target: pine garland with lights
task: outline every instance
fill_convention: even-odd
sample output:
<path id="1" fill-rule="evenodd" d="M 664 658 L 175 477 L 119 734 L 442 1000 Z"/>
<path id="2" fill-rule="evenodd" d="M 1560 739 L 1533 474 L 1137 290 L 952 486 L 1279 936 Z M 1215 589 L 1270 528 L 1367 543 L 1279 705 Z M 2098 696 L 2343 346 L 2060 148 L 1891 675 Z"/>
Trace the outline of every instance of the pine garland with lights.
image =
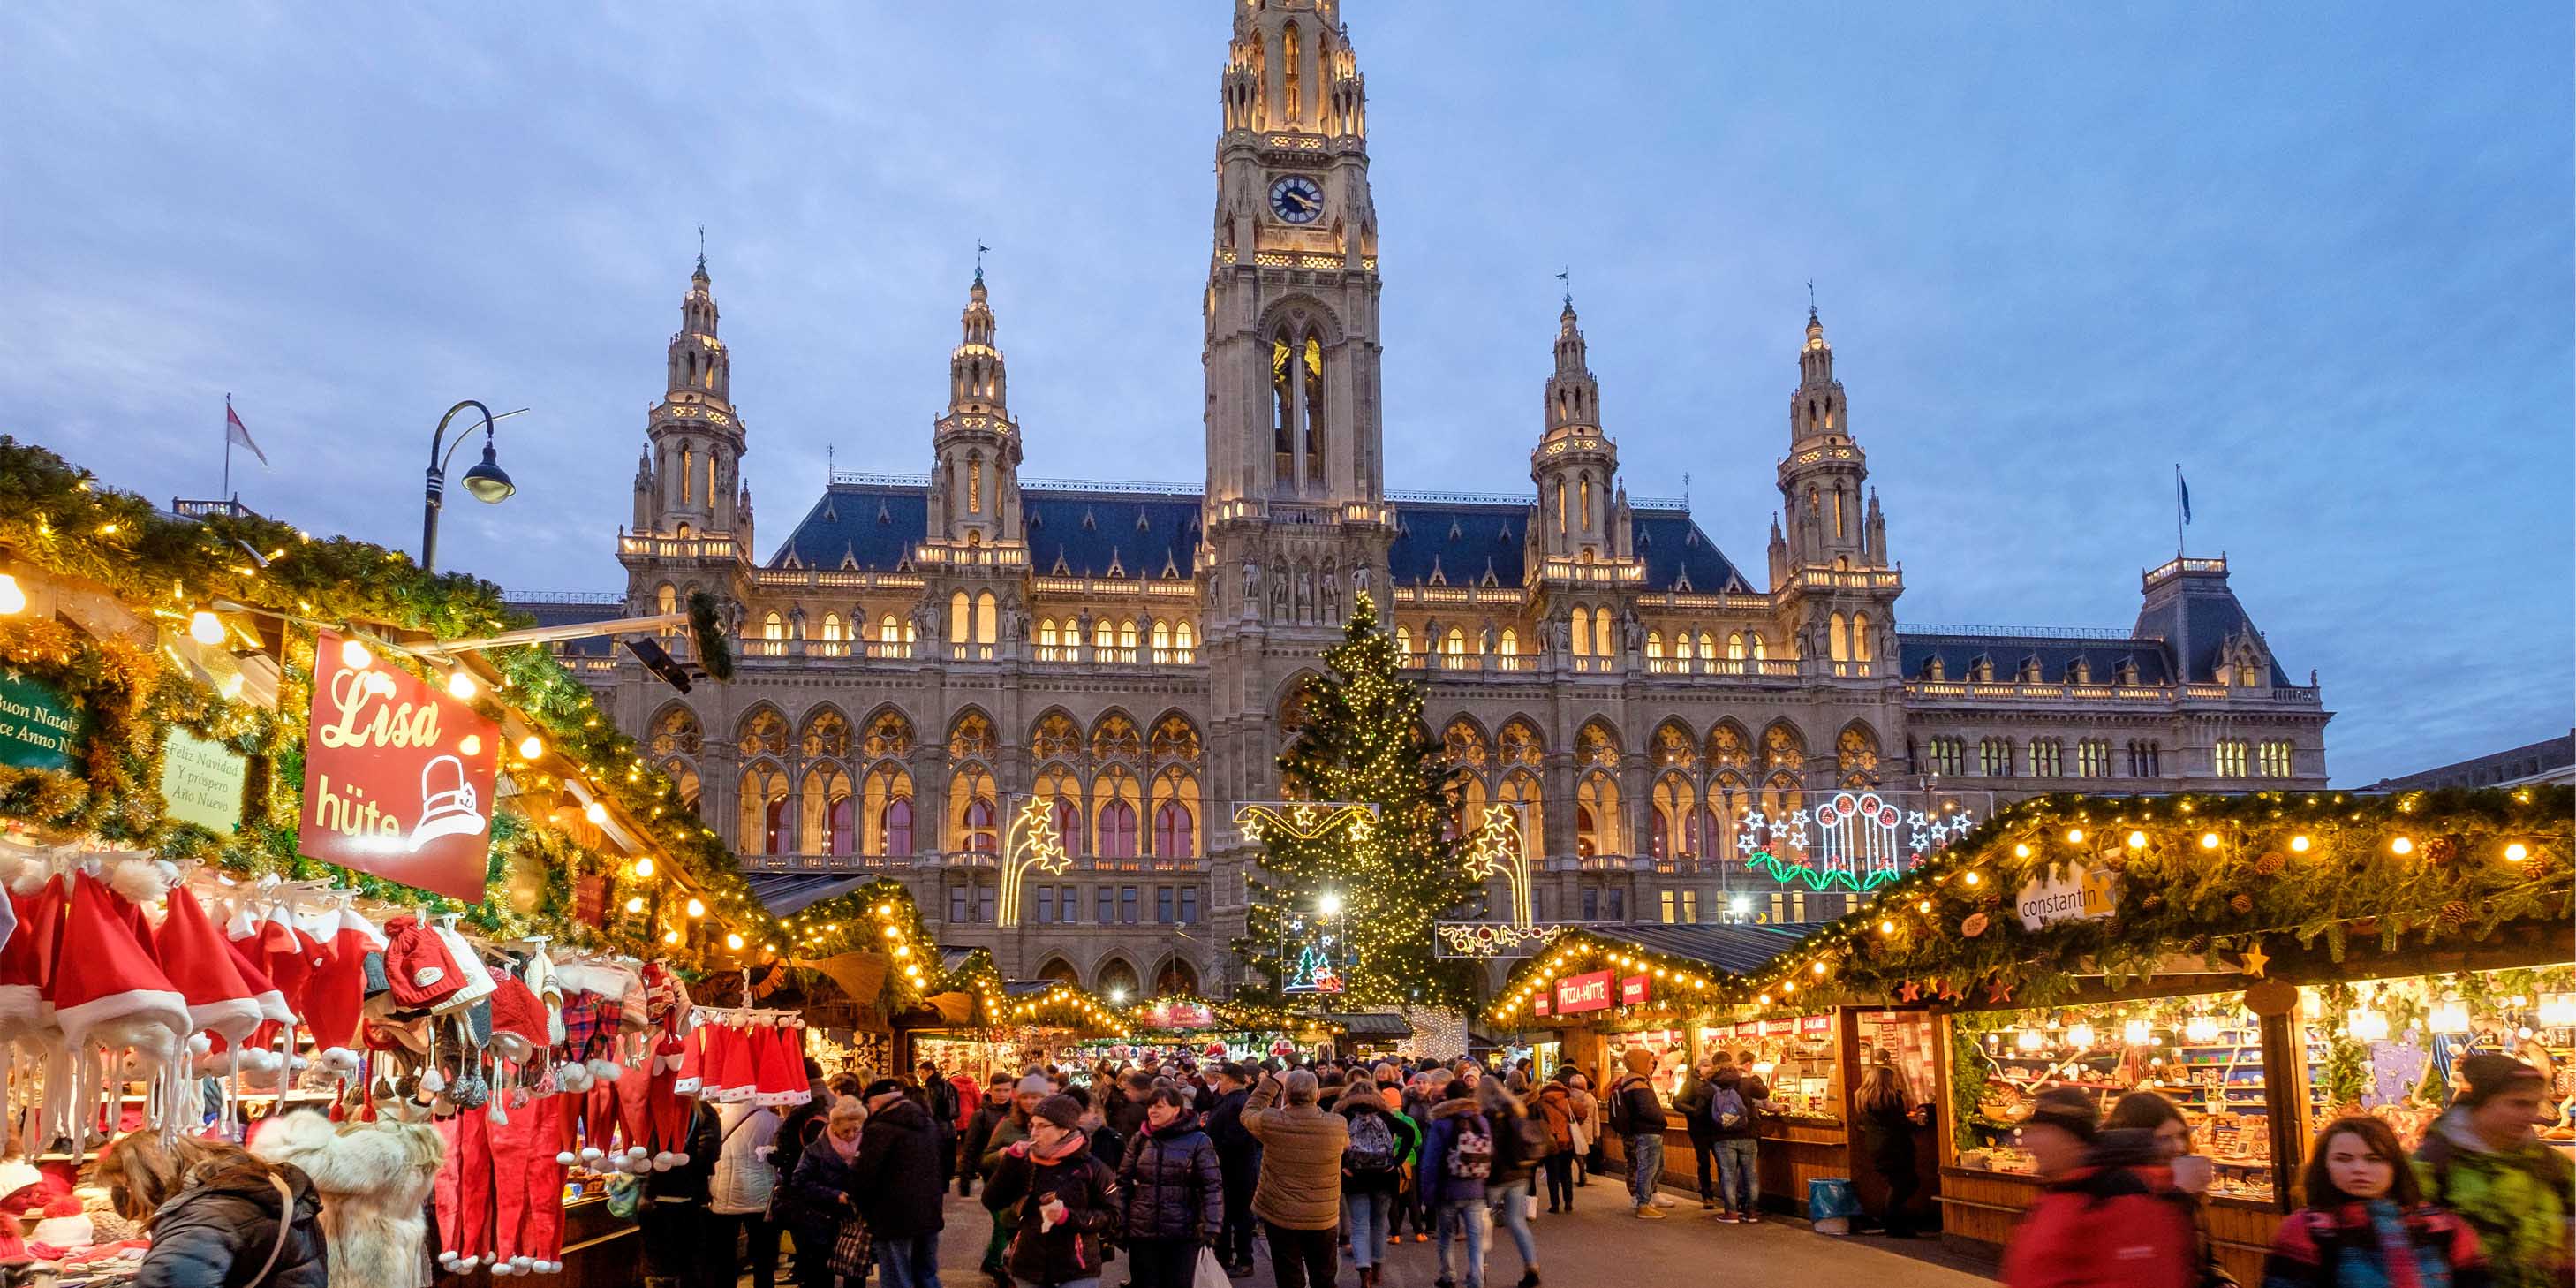
<path id="1" fill-rule="evenodd" d="M 656 938 L 649 914 L 611 914 L 603 931 L 570 917 L 572 881 L 607 874 L 613 907 L 669 884 L 548 828 L 497 810 L 488 877 L 507 897 L 469 905 L 306 859 L 296 852 L 304 720 L 312 673 L 312 632 L 285 619 L 357 625 L 391 638 L 407 631 L 448 640 L 534 624 L 503 601 L 499 587 L 464 573 L 426 574 L 405 553 L 346 538 L 316 538 L 285 523 L 251 514 L 169 517 L 140 496 L 99 486 L 94 475 L 44 448 L 0 435 L 0 543 L 14 559 L 58 577 L 96 582 L 136 614 L 176 624 L 223 601 L 253 610 L 242 619 L 284 633 L 277 710 L 225 699 L 154 652 L 50 622 L 0 622 L 0 659 L 63 691 L 92 721 L 79 772 L 16 771 L 0 775 L 0 816 L 63 835 L 86 835 L 211 863 L 237 876 L 331 877 L 368 896 L 462 915 L 468 924 L 498 935 L 544 933 L 565 942 L 693 961 L 708 945 Z M 703 893 L 711 922 L 760 941 L 772 920 L 748 890 L 728 849 L 548 650 L 527 646 L 483 651 L 504 692 L 480 694 L 474 704 L 490 715 L 506 704 L 542 733 L 546 750 L 572 764 L 593 793 L 613 800 L 647 831 L 655 851 Z M 213 739 L 250 759 L 243 823 L 229 837 L 166 819 L 157 788 L 169 728 Z M 535 766 L 511 765 L 512 776 L 541 791 L 557 781 Z M 428 674 L 421 662 L 390 656 L 381 662 Z"/>
<path id="2" fill-rule="evenodd" d="M 2009 806 L 1954 845 L 1878 891 L 1872 904 L 1812 933 L 1759 970 L 1732 978 L 1710 977 L 1704 1001 L 1776 1013 L 1836 1002 L 1936 1001 L 1970 1005 L 2045 1004 L 2073 996 L 2089 974 L 2112 990 L 2149 979 L 2179 955 L 2245 958 L 2265 945 L 2316 952 L 2339 963 L 2356 940 L 2393 954 L 2409 947 L 2456 948 L 2539 927 L 2561 937 L 2576 908 L 2576 788 L 2544 786 L 2363 797 L 2334 792 L 2148 797 L 2047 796 Z M 1625 955 L 1637 968 L 1704 973 L 1708 967 L 1574 930 L 1519 967 L 1486 1014 L 1497 1024 L 1522 1025 L 1555 979 Z M 2031 881 L 2080 868 L 2107 873 L 2118 889 L 2113 915 L 2025 927 L 2013 899 Z"/>
<path id="3" fill-rule="evenodd" d="M 1278 762 L 1284 793 L 1293 799 L 1374 804 L 1379 811 L 1364 829 L 1338 829 L 1310 841 L 1275 832 L 1263 838 L 1262 879 L 1252 885 L 1246 933 L 1233 947 L 1269 987 L 1249 989 L 1253 1002 L 1278 1000 L 1294 968 L 1295 953 L 1314 942 L 1296 925 L 1314 926 L 1322 897 L 1337 895 L 1343 911 L 1333 920 L 1346 941 L 1347 959 L 1343 1006 L 1376 1007 L 1410 1004 L 1464 1005 L 1470 998 L 1470 971 L 1435 954 L 1434 919 L 1472 893 L 1456 841 L 1443 836 L 1453 777 L 1423 733 L 1421 687 L 1400 675 L 1394 641 L 1381 628 L 1373 598 L 1362 592 L 1339 644 L 1324 652 L 1325 669 L 1300 687 L 1303 722 Z"/>

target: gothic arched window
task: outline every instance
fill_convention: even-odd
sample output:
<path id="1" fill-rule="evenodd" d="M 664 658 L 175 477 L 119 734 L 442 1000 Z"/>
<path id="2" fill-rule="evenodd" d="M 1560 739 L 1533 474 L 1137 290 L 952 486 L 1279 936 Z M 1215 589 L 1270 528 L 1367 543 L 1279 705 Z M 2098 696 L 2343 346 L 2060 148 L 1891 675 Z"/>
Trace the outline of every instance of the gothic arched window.
<path id="1" fill-rule="evenodd" d="M 1558 529 L 1560 537 L 1566 536 L 1568 530 L 1566 485 L 1561 478 L 1556 481 L 1555 492 L 1555 508 Z"/>
<path id="2" fill-rule="evenodd" d="M 1569 638 L 1575 656 L 1588 656 L 1592 653 L 1591 613 L 1589 608 L 1578 606 L 1571 612 Z"/>
<path id="3" fill-rule="evenodd" d="M 1294 391 L 1288 374 L 1292 347 L 1284 326 L 1273 337 L 1271 364 L 1271 380 L 1274 396 L 1274 450 L 1276 475 L 1288 477 L 1293 469 Z"/>
<path id="4" fill-rule="evenodd" d="M 1300 34 L 1297 26 L 1292 22 L 1283 31 L 1283 103 L 1285 116 L 1292 127 L 1302 119 Z"/>
<path id="5" fill-rule="evenodd" d="M 1322 352 L 1319 337 L 1310 331 L 1304 342 L 1304 432 L 1303 449 L 1307 459 L 1307 471 L 1309 479 L 1319 479 L 1322 474 L 1323 431 L 1325 410 Z"/>
<path id="6" fill-rule="evenodd" d="M 693 504 L 694 455 L 692 447 L 684 443 L 682 447 L 682 455 L 680 475 L 681 489 L 680 504 L 684 506 Z"/>
<path id="7" fill-rule="evenodd" d="M 980 515 L 982 495 L 981 480 L 982 465 L 980 454 L 970 454 L 967 461 L 967 513 Z"/>
<path id="8" fill-rule="evenodd" d="M 1579 476 L 1578 496 L 1579 500 L 1578 526 L 1588 534 L 1592 529 L 1591 484 L 1588 474 Z"/>

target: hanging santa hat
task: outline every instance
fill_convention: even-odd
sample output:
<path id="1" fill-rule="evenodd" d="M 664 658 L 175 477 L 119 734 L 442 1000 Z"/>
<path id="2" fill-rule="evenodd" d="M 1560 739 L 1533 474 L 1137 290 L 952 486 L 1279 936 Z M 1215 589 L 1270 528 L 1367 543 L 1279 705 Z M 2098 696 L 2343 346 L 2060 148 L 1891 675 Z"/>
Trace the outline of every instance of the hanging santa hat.
<path id="1" fill-rule="evenodd" d="M 185 1036 L 191 1029 L 186 1000 L 127 926 L 114 895 L 102 882 L 80 871 L 66 909 L 61 956 L 54 980 L 56 1013 L 68 1050 L 83 1056 L 93 1047 L 108 1050 L 133 1047 L 149 1079 L 158 1084 L 160 1105 L 175 1106 L 184 1071 L 179 1068 Z M 83 1114 L 100 1094 L 98 1061 L 80 1057 L 68 1104 Z M 164 1136 L 175 1136 L 179 1116 L 165 1111 L 162 1120 Z"/>
<path id="2" fill-rule="evenodd" d="M 47 992 L 52 977 L 64 904 L 65 882 L 47 876 L 36 889 L 21 894 L 14 886 L 7 895 L 17 915 L 17 929 L 0 948 L 0 1042 L 16 1041 L 54 1028 L 53 1007 Z"/>
<path id="3" fill-rule="evenodd" d="M 259 1025 L 263 1017 L 261 1004 L 235 966 L 232 954 L 194 895 L 182 887 L 168 895 L 168 912 L 154 939 L 161 969 L 186 1000 L 191 1032 L 204 1029 L 237 1044 Z"/>
<path id="4" fill-rule="evenodd" d="M 384 948 L 383 934 L 345 901 L 320 923 L 328 943 L 324 961 L 307 984 L 305 1002 L 305 1025 L 326 1057 L 334 1050 L 355 1053 L 357 1029 L 366 996 L 366 957 Z"/>
<path id="5" fill-rule="evenodd" d="M 766 1036 L 759 1049 L 756 1103 L 773 1107 L 784 1107 L 805 1104 L 811 1099 L 810 1083 L 803 1074 L 799 1032 L 780 1025 L 757 1030 Z"/>
<path id="6" fill-rule="evenodd" d="M 722 1031 L 722 1026 L 702 1023 L 694 1026 L 683 1039 L 682 1057 L 674 1087 L 675 1094 L 696 1098 L 705 1094 L 707 1045 L 712 1035 Z"/>

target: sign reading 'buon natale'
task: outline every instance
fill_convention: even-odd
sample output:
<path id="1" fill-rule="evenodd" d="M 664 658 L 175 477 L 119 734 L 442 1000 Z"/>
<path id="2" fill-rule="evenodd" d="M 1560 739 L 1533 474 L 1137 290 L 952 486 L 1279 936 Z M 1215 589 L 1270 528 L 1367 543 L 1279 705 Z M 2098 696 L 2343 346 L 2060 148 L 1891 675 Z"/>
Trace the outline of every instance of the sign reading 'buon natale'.
<path id="1" fill-rule="evenodd" d="M 298 845 L 304 855 L 473 903 L 483 898 L 500 735 L 497 724 L 435 686 L 393 666 L 347 666 L 339 635 L 319 631 L 306 748 L 306 773 Z"/>

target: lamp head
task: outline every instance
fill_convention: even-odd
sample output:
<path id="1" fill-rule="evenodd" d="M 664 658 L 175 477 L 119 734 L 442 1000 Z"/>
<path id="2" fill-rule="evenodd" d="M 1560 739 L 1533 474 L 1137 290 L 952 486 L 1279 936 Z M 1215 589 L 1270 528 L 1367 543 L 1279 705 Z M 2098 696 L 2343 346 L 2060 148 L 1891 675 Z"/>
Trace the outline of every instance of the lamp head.
<path id="1" fill-rule="evenodd" d="M 489 432 L 480 462 L 467 470 L 462 480 L 465 487 L 475 498 L 486 503 L 499 503 L 515 493 L 515 485 L 497 463 L 495 447 Z"/>

